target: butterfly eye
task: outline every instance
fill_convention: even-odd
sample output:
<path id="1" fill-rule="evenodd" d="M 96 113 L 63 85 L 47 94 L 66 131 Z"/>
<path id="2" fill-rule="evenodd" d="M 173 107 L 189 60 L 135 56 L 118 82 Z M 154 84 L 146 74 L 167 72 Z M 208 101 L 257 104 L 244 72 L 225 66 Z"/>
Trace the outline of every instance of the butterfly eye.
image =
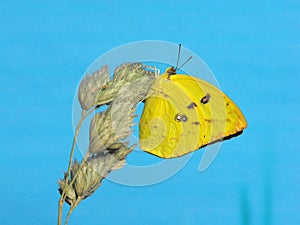
<path id="1" fill-rule="evenodd" d="M 179 114 L 176 114 L 175 119 L 177 122 L 186 122 L 188 120 L 187 116 L 183 114 L 184 115 Z"/>

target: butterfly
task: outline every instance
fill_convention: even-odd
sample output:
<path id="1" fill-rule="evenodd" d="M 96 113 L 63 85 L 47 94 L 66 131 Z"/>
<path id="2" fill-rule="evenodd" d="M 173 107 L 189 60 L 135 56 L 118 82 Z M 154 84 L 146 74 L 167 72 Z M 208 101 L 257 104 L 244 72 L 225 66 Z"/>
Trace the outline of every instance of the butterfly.
<path id="1" fill-rule="evenodd" d="M 168 67 L 164 73 L 156 78 L 149 91 L 146 98 L 144 107 L 139 124 L 139 132 L 140 148 L 145 151 L 162 158 L 172 158 L 181 156 L 211 144 L 231 138 L 240 135 L 247 126 L 247 122 L 241 111 L 233 101 L 220 90 L 211 84 L 201 79 L 185 74 L 177 74 L 177 67 Z"/>

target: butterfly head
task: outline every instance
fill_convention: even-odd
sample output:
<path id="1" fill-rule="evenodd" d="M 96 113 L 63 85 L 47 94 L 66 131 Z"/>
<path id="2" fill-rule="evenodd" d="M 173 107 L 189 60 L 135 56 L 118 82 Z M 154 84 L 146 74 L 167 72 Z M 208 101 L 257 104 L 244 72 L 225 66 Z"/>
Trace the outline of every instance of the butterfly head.
<path id="1" fill-rule="evenodd" d="M 176 69 L 172 66 L 172 67 L 167 68 L 165 72 L 167 75 L 168 73 L 168 79 L 169 79 L 171 75 L 175 75 L 177 73 Z"/>
<path id="2" fill-rule="evenodd" d="M 169 75 L 168 76 L 168 78 L 166 79 L 170 80 L 171 75 L 173 75 L 177 74 L 177 70 L 180 70 L 186 63 L 192 59 L 192 56 L 189 57 L 182 65 L 178 67 L 178 65 L 180 57 L 181 48 L 181 44 L 179 44 L 179 48 L 178 52 L 177 63 L 175 68 L 172 66 L 166 69 L 165 74 Z"/>

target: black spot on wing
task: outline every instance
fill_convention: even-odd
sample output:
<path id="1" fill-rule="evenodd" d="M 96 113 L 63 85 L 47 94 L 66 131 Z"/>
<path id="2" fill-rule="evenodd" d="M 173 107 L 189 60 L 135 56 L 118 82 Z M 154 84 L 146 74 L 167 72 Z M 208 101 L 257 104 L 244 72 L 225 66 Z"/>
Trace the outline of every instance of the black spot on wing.
<path id="1" fill-rule="evenodd" d="M 196 125 L 200 125 L 200 122 L 196 121 L 197 122 L 192 122 L 192 124 Z"/>
<path id="2" fill-rule="evenodd" d="M 176 114 L 174 119 L 176 120 L 174 121 L 181 122 L 185 122 L 189 119 L 188 118 L 185 114 L 178 114 L 180 113 Z"/>
<path id="3" fill-rule="evenodd" d="M 180 122 L 181 120 L 181 115 L 180 114 L 176 114 L 174 119 L 176 120 L 174 121 Z"/>
<path id="4" fill-rule="evenodd" d="M 182 121 L 185 122 L 188 120 L 187 116 L 186 115 L 182 115 Z"/>
<path id="5" fill-rule="evenodd" d="M 210 98 L 210 94 L 208 93 L 199 101 L 203 104 L 205 104 L 209 102 Z"/>
<path id="6" fill-rule="evenodd" d="M 192 109 L 198 106 L 195 104 L 197 103 L 193 102 L 191 103 L 187 106 L 188 109 Z"/>

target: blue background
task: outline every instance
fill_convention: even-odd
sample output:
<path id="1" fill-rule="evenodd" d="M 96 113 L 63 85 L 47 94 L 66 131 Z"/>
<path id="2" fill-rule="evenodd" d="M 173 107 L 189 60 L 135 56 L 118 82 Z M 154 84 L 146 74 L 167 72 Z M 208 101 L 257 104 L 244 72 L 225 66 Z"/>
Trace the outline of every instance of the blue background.
<path id="1" fill-rule="evenodd" d="M 181 43 L 199 55 L 213 71 L 223 89 L 241 108 L 249 124 L 243 135 L 224 143 L 220 153 L 210 168 L 201 174 L 198 170 L 199 163 L 204 151 L 197 151 L 187 165 L 173 177 L 161 183 L 145 187 L 130 187 L 104 181 L 100 189 L 91 197 L 82 202 L 71 217 L 70 224 L 285 224 L 297 224 L 300 220 L 300 155 L 298 143 L 299 135 L 299 87 L 300 80 L 299 55 L 299 15 L 300 5 L 298 1 L 225 1 L 148 1 L 110 1 L 81 3 L 24 1 L 2 1 L 0 5 L 0 64 L 1 68 L 0 85 L 1 150 L 0 167 L 1 174 L 0 193 L 0 224 L 56 224 L 58 194 L 57 181 L 66 169 L 73 134 L 72 125 L 72 103 L 77 85 L 87 67 L 98 57 L 110 49 L 132 41 L 155 39 Z"/>

